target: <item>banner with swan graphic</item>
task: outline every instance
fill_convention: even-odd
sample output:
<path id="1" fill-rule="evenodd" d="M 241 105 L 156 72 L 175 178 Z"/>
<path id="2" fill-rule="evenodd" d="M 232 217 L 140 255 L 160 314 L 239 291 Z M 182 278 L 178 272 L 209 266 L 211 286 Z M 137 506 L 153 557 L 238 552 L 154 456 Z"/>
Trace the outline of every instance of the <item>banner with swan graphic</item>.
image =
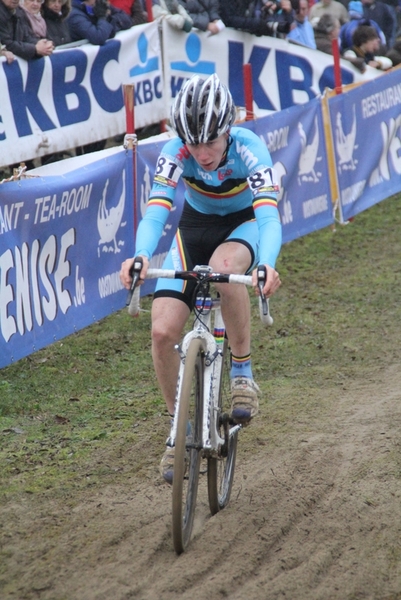
<path id="1" fill-rule="evenodd" d="M 341 220 L 345 221 L 366 209 L 398 192 L 401 186 L 401 69 L 398 68 L 376 80 L 365 84 L 340 95 L 330 98 L 329 105 L 339 191 Z"/>
<path id="2" fill-rule="evenodd" d="M 8 183 L 0 188 L 0 367 L 7 365 L 96 321 L 124 306 L 127 295 L 119 280 L 120 263 L 125 257 L 133 254 L 132 151 L 120 151 L 93 163 L 89 167 L 82 167 L 60 176 L 41 177 Z"/>

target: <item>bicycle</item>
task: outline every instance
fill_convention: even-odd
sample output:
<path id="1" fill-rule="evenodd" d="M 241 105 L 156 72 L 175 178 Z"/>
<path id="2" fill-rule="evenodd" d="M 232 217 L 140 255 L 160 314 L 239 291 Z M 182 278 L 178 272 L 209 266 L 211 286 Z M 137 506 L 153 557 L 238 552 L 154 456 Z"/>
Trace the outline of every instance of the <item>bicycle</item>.
<path id="1" fill-rule="evenodd" d="M 213 273 L 210 266 L 198 266 L 192 271 L 179 271 L 159 269 L 148 269 L 147 278 L 174 278 L 196 281 L 196 296 L 193 327 L 176 347 L 181 359 L 177 384 L 174 416 L 166 445 L 175 446 L 174 471 L 172 490 L 172 531 L 174 548 L 177 554 L 184 552 L 190 541 L 194 520 L 201 461 L 203 457 L 207 462 L 207 483 L 209 508 L 213 516 L 228 504 L 232 488 L 237 450 L 238 434 L 244 425 L 235 423 L 229 416 L 231 406 L 229 348 L 222 316 L 219 294 L 211 294 L 211 283 L 236 283 L 252 285 L 252 276 L 231 274 Z M 137 284 L 142 266 L 141 259 L 136 259 L 131 272 L 133 280 L 127 301 L 128 311 L 133 317 L 139 313 L 139 288 Z M 268 301 L 262 293 L 266 270 L 262 266 L 258 271 L 258 282 L 260 293 L 260 316 L 265 324 L 271 325 L 273 321 L 270 315 Z"/>

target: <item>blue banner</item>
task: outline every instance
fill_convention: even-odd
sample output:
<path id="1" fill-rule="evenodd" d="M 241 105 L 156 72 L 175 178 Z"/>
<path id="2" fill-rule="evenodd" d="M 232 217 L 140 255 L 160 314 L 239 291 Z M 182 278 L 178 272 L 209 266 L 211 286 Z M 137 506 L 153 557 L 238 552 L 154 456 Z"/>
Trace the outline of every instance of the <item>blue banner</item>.
<path id="1" fill-rule="evenodd" d="M 342 220 L 345 221 L 366 209 L 401 190 L 401 69 L 397 69 L 392 72 L 329 100 L 330 117 L 332 130 L 338 182 L 340 193 L 340 205 Z"/>
<path id="2" fill-rule="evenodd" d="M 296 106 L 245 124 L 264 140 L 271 154 L 279 180 L 280 190 L 278 200 L 283 229 L 283 242 L 285 243 L 314 231 L 330 225 L 334 221 L 330 189 L 321 106 L 320 100 L 316 99 L 303 106 Z"/>
<path id="3" fill-rule="evenodd" d="M 120 261 L 133 254 L 133 164 L 132 151 L 120 152 L 59 177 L 36 178 L 3 184 L 0 188 L 0 368 L 19 359 L 98 320 L 124 306 L 127 295 L 119 280 Z"/>

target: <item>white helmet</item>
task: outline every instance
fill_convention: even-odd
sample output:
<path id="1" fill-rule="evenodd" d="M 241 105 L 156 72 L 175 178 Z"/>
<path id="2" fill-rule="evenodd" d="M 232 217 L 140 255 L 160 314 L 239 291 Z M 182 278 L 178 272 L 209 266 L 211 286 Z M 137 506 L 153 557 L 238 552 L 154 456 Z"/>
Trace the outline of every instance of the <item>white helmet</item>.
<path id="1" fill-rule="evenodd" d="M 226 86 L 221 83 L 217 75 L 213 74 L 205 80 L 196 75 L 190 78 L 183 86 L 174 101 L 171 112 L 171 124 L 181 139 L 185 142 L 191 144 L 205 143 L 213 140 L 229 130 L 235 119 L 235 106 L 230 92 Z"/>

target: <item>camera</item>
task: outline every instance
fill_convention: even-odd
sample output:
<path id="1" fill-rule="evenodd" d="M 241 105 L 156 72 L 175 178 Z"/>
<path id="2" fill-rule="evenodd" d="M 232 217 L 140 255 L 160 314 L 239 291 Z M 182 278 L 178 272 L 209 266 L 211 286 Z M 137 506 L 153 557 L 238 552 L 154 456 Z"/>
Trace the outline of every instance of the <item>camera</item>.
<path id="1" fill-rule="evenodd" d="M 281 5 L 280 0 L 262 0 L 263 8 L 262 6 L 262 11 L 266 14 L 271 15 L 275 14 L 281 9 Z"/>

